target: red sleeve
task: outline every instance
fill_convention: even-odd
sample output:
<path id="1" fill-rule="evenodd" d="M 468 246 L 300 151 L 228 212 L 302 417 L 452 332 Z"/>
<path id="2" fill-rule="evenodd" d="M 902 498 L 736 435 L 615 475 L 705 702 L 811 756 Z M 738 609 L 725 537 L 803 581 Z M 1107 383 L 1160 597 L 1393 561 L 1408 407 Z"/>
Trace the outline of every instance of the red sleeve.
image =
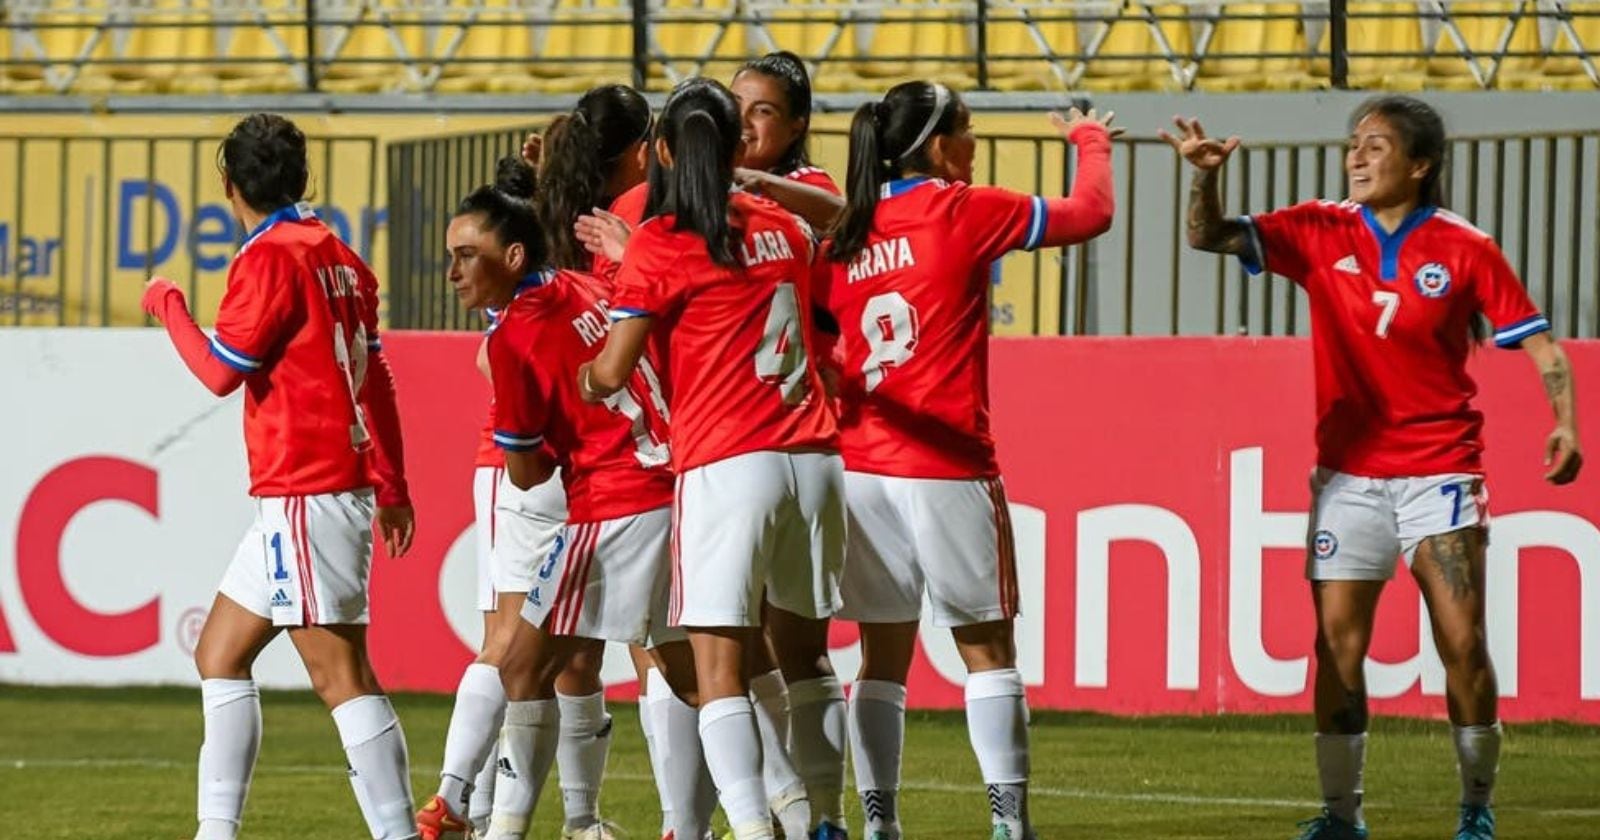
<path id="1" fill-rule="evenodd" d="M 785 177 L 815 188 L 821 189 L 835 196 L 843 195 L 832 177 L 823 168 L 812 166 L 805 166 L 788 173 Z"/>
<path id="2" fill-rule="evenodd" d="M 1516 348 L 1527 338 L 1538 333 L 1551 330 L 1551 324 L 1532 301 L 1523 285 L 1497 245 L 1485 235 L 1481 243 L 1478 257 L 1473 264 L 1472 275 L 1469 279 L 1479 309 L 1494 327 L 1494 340 L 1497 346 L 1504 348 Z"/>
<path id="3" fill-rule="evenodd" d="M 663 317 L 675 312 L 682 303 L 687 289 L 684 279 L 675 276 L 676 254 L 671 253 L 670 245 L 659 224 L 640 225 L 631 237 L 613 285 L 610 301 L 610 316 L 613 321 L 642 316 Z"/>
<path id="4" fill-rule="evenodd" d="M 186 308 L 186 301 L 181 291 L 170 282 L 162 281 L 148 287 L 141 304 L 147 313 L 161 321 L 184 363 L 209 391 L 218 396 L 223 396 L 235 390 L 243 381 L 244 374 L 213 353 L 211 342 L 199 328 Z"/>
<path id="5" fill-rule="evenodd" d="M 529 452 L 541 449 L 548 420 L 548 383 L 522 351 L 516 334 L 517 326 L 504 323 L 488 336 L 488 352 L 494 391 L 493 436 L 496 445 L 502 449 L 515 452 Z"/>
<path id="6" fill-rule="evenodd" d="M 1313 200 L 1269 212 L 1239 217 L 1251 230 L 1251 254 L 1240 255 L 1241 263 L 1252 275 L 1267 270 L 1303 285 L 1309 274 L 1311 258 L 1307 248 L 1314 243 L 1317 230 L 1335 205 L 1321 200 Z"/>
<path id="7" fill-rule="evenodd" d="M 364 270 L 361 291 L 363 328 L 366 334 L 367 363 L 360 396 L 369 431 L 375 441 L 373 466 L 377 481 L 377 504 L 384 506 L 404 506 L 410 504 L 409 489 L 405 476 L 403 439 L 392 372 L 383 353 L 377 330 L 377 281 L 369 270 Z"/>
<path id="8" fill-rule="evenodd" d="M 1078 149 L 1077 170 L 1069 196 L 1057 198 L 1029 195 L 995 187 L 974 187 L 966 190 L 955 208 L 960 228 L 968 232 L 972 249 L 981 262 L 992 261 L 1013 250 L 1063 246 L 1085 241 L 1103 233 L 1110 228 L 1114 212 L 1114 192 L 1110 167 L 1110 139 L 1103 126 L 1085 125 L 1075 129 L 1070 139 Z"/>
<path id="9" fill-rule="evenodd" d="M 242 373 L 249 374 L 261 370 L 267 359 L 276 352 L 292 329 L 299 314 L 294 275 L 301 269 L 272 247 L 259 244 L 235 260 L 230 272 L 227 287 L 220 305 L 210 350 L 224 363 Z"/>

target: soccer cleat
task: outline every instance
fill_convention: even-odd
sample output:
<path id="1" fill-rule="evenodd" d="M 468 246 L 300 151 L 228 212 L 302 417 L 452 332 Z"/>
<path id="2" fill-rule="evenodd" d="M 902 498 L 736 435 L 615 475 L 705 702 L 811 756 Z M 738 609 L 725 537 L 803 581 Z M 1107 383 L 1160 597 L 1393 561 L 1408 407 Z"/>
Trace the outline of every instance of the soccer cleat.
<path id="1" fill-rule="evenodd" d="M 1325 807 L 1319 816 L 1297 823 L 1297 828 L 1304 830 L 1295 840 L 1365 840 L 1369 837 L 1368 829 L 1363 825 L 1354 825 L 1337 816 Z"/>
<path id="2" fill-rule="evenodd" d="M 615 824 L 602 820 L 582 829 L 570 830 L 563 828 L 562 833 L 562 840 L 618 840 L 621 832 Z M 669 831 L 668 837 L 672 836 Z"/>
<path id="3" fill-rule="evenodd" d="M 848 832 L 844 827 L 831 825 L 828 821 L 824 821 L 811 831 L 810 840 L 849 840 Z"/>
<path id="4" fill-rule="evenodd" d="M 1495 818 L 1491 807 L 1487 805 L 1461 805 L 1459 824 L 1454 840 L 1495 840 Z"/>
<path id="5" fill-rule="evenodd" d="M 420 840 L 466 840 L 470 835 L 470 825 L 452 812 L 444 799 L 435 794 L 416 814 L 416 826 Z"/>

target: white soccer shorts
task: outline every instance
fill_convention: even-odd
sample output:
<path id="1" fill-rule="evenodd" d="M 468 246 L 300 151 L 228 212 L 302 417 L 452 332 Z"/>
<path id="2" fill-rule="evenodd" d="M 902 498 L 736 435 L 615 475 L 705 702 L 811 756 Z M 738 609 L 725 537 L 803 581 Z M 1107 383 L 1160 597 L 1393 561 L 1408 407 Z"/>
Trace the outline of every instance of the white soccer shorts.
<path id="1" fill-rule="evenodd" d="M 242 540 L 219 586 L 219 592 L 246 609 L 282 627 L 368 623 L 368 587 L 373 541 L 372 525 L 376 509 L 373 490 L 366 488 L 354 491 L 306 496 L 255 498 L 256 518 Z"/>
<path id="2" fill-rule="evenodd" d="M 671 613 L 671 625 L 693 627 L 751 627 L 761 625 L 763 588 L 771 605 L 807 618 L 829 618 L 839 607 L 838 581 L 844 561 L 845 525 L 842 461 L 836 453 L 759 451 L 720 460 L 679 474 L 676 491 Z"/>
<path id="3" fill-rule="evenodd" d="M 1310 580 L 1387 580 L 1393 577 L 1399 555 L 1404 555 L 1408 564 L 1417 545 L 1428 537 L 1489 523 L 1488 498 L 1482 475 L 1450 474 L 1416 477 L 1380 479 L 1355 476 L 1319 467 L 1312 472 L 1312 503 L 1305 576 Z"/>
<path id="4" fill-rule="evenodd" d="M 671 508 L 663 508 L 603 521 L 569 524 L 563 529 L 554 546 L 534 571 L 534 579 L 521 611 L 523 619 L 553 635 L 572 636 L 636 644 L 659 644 L 684 638 L 683 633 L 667 628 L 665 610 L 669 585 Z"/>
<path id="5" fill-rule="evenodd" d="M 566 502 L 559 469 L 547 481 L 527 491 L 520 490 L 511 484 L 502 467 L 478 466 L 474 474 L 474 504 L 477 538 L 477 609 L 490 613 L 496 609 L 498 593 L 525 593 L 531 588 L 535 568 L 551 551 L 566 520 Z"/>
<path id="6" fill-rule="evenodd" d="M 953 627 L 1010 619 L 1018 614 L 1018 589 L 1013 534 L 1002 483 L 999 479 L 923 479 L 845 472 L 849 541 L 842 584 L 843 604 L 839 617 L 861 622 L 886 623 L 919 621 L 925 589 L 936 626 Z"/>

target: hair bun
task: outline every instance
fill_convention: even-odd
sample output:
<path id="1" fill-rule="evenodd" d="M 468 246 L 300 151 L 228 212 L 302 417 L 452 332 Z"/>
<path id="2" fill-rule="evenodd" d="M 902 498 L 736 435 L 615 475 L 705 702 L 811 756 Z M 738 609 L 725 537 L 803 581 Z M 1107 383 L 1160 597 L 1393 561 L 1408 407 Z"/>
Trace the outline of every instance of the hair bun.
<path id="1" fill-rule="evenodd" d="M 533 168 L 519 156 L 509 155 L 501 158 L 497 163 L 494 185 L 495 189 L 514 197 L 526 200 L 531 198 L 535 195 L 536 177 Z"/>

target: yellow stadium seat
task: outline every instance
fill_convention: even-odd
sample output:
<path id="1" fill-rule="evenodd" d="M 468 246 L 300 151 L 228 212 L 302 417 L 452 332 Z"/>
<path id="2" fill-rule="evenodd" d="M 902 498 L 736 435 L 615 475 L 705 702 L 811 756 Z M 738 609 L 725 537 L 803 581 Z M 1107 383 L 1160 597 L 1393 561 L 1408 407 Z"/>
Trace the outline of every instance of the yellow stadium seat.
<path id="1" fill-rule="evenodd" d="M 1300 11 L 1299 3 L 1235 3 L 1219 6 L 1220 14 L 1206 46 L 1207 56 L 1233 56 L 1224 58 L 1207 57 L 1201 60 L 1196 75 L 1196 87 L 1207 90 L 1246 90 L 1261 89 L 1290 90 L 1313 86 L 1308 60 L 1303 57 L 1258 57 L 1264 53 L 1306 53 L 1307 49 L 1300 21 L 1290 16 Z M 1192 35 L 1198 46 L 1203 24 L 1197 20 L 1191 23 Z M 1276 19 L 1251 19 L 1251 16 L 1285 15 Z"/>
<path id="2" fill-rule="evenodd" d="M 1349 80 L 1351 87 L 1415 91 L 1424 89 L 1426 67 L 1421 30 L 1414 5 L 1389 1 L 1385 2 L 1352 2 L 1348 8 L 1353 16 L 1348 23 L 1348 48 L 1351 53 L 1403 53 L 1404 57 L 1351 56 L 1348 68 Z M 1331 71 L 1327 57 L 1330 35 L 1327 27 L 1323 27 L 1317 48 L 1319 57 L 1311 62 L 1313 75 L 1326 79 Z M 1354 17 L 1362 14 L 1399 15 L 1395 17 Z"/>
<path id="3" fill-rule="evenodd" d="M 1063 17 L 1068 8 L 1062 5 L 1033 2 L 1000 3 L 991 4 L 989 15 L 988 42 L 990 55 L 1027 57 L 990 60 L 988 68 L 991 85 L 1003 91 L 1064 89 L 1072 61 L 1066 58 L 1050 61 L 1049 55 L 1069 56 L 1082 49 L 1078 39 L 1079 27 L 1074 20 L 1037 20 Z"/>
<path id="4" fill-rule="evenodd" d="M 258 22 L 245 6 L 219 4 L 212 12 L 213 20 L 221 25 L 205 34 L 211 55 L 217 59 L 213 75 L 188 73 L 173 82 L 172 89 L 179 92 L 266 93 L 294 92 L 305 89 L 304 76 L 306 40 L 303 22 L 279 9 L 271 12 L 264 23 Z"/>
<path id="5" fill-rule="evenodd" d="M 1479 73 L 1488 74 L 1519 4 L 1502 0 L 1490 2 L 1459 2 L 1446 7 L 1452 16 L 1449 20 L 1475 58 Z M 1440 25 L 1433 44 L 1434 56 L 1427 64 L 1431 87 L 1465 89 L 1481 87 L 1471 65 L 1448 27 Z M 1540 52 L 1537 23 L 1531 18 L 1525 17 L 1517 21 L 1506 49 L 1512 52 Z M 1508 57 L 1498 67 L 1499 76 L 1540 74 L 1544 60 L 1542 56 Z M 1455 16 L 1462 13 L 1474 13 L 1488 16 Z"/>
<path id="6" fill-rule="evenodd" d="M 661 7 L 665 18 L 652 28 L 653 46 L 671 57 L 669 62 L 678 78 L 694 75 L 708 76 L 727 82 L 737 69 L 754 51 L 750 45 L 749 27 L 722 19 L 741 15 L 743 10 L 739 0 L 665 0 Z M 663 74 L 663 80 L 670 83 L 671 79 Z"/>
<path id="7" fill-rule="evenodd" d="M 1156 27 L 1161 37 L 1150 26 L 1149 15 L 1175 18 L 1187 12 L 1184 6 L 1146 4 L 1132 0 L 1124 0 L 1119 4 L 1107 3 L 1098 7 L 1093 14 L 1103 17 L 1114 17 L 1107 28 L 1105 21 L 1084 21 L 1080 23 L 1079 38 L 1085 52 L 1095 53 L 1086 65 L 1082 80 L 1083 88 L 1106 91 L 1174 90 L 1183 88 L 1182 81 L 1174 73 L 1173 63 L 1162 55 L 1187 53 L 1191 50 L 1190 31 L 1187 22 L 1181 19 L 1162 19 Z"/>
<path id="8" fill-rule="evenodd" d="M 531 28 L 516 30 L 516 50 L 521 57 L 519 70 L 536 89 L 554 93 L 581 92 L 603 82 L 623 82 L 631 79 L 632 37 L 630 3 L 626 0 L 559 0 L 549 20 L 536 23 Z"/>
<path id="9" fill-rule="evenodd" d="M 790 51 L 810 62 L 819 60 L 812 75 L 813 89 L 829 91 L 862 90 L 866 84 L 854 72 L 853 63 L 856 53 L 852 24 L 838 22 L 850 0 L 811 0 L 805 3 L 792 3 L 781 0 L 747 0 L 744 7 L 757 22 L 748 27 L 746 44 L 749 55 L 755 56 L 781 49 Z M 776 17 L 781 22 L 767 22 Z"/>
<path id="10" fill-rule="evenodd" d="M 970 37 L 971 25 L 948 21 L 970 13 L 970 4 L 955 0 L 922 0 L 899 8 L 886 10 L 869 24 L 858 24 L 853 30 L 856 59 L 851 64 L 852 73 L 875 85 L 892 84 L 912 79 L 937 81 L 956 87 L 970 87 L 974 84 L 975 66 L 971 59 L 973 47 Z"/>
<path id="11" fill-rule="evenodd" d="M 398 23 L 394 13 L 403 10 L 394 0 L 346 0 L 332 3 L 319 1 L 317 43 L 319 84 L 322 89 L 340 93 L 394 92 L 411 87 L 416 60 L 423 54 L 424 33 L 421 25 Z M 410 70 L 404 62 L 410 62 L 414 68 Z"/>
<path id="12" fill-rule="evenodd" d="M 1558 89 L 1592 89 L 1597 85 L 1588 75 L 1589 71 L 1578 57 L 1579 49 L 1588 54 L 1590 66 L 1600 67 L 1600 3 L 1595 0 L 1580 0 L 1580 2 L 1563 2 L 1562 6 L 1574 15 L 1569 23 L 1579 42 L 1575 45 L 1564 27 L 1549 26 L 1553 31 L 1546 43 L 1548 54 L 1543 67 L 1543 75 L 1550 77 L 1579 77 L 1588 84 L 1576 81 L 1561 81 L 1549 80 Z"/>

